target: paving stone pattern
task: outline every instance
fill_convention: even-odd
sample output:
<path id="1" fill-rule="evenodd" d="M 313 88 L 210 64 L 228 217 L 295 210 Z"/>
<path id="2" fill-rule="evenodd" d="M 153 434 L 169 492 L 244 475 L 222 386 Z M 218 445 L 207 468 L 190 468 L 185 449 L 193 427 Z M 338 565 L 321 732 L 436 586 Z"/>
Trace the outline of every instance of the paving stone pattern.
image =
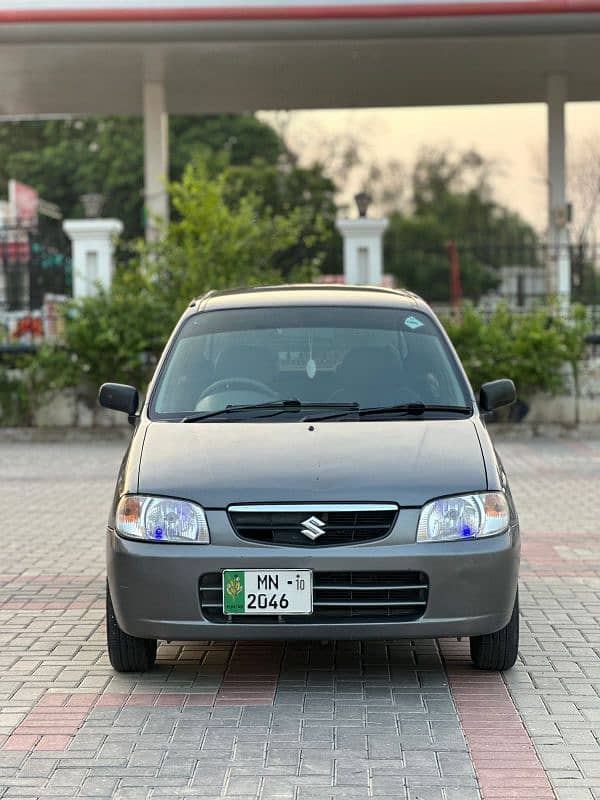
<path id="1" fill-rule="evenodd" d="M 499 449 L 510 475 L 524 536 L 521 590 L 521 665 L 505 675 L 505 681 L 558 797 L 562 800 L 588 800 L 600 798 L 600 530 L 598 503 L 600 499 L 600 442 L 554 441 L 533 441 L 525 443 L 500 444 Z"/>
<path id="2" fill-rule="evenodd" d="M 0 444 L 0 507 L 4 512 L 0 569 L 0 797 L 47 798 L 51 797 L 252 799 L 407 798 L 414 800 L 459 800 L 558 797 L 562 800 L 600 800 L 600 634 L 598 630 L 600 546 L 595 505 L 600 473 L 600 442 L 537 441 L 500 443 L 499 448 L 511 477 L 525 535 L 522 589 L 523 637 L 521 664 L 503 678 L 470 669 L 465 643 L 431 641 L 372 643 L 197 643 L 160 645 L 156 669 L 145 675 L 119 676 L 110 669 L 104 648 L 104 525 L 123 444 L 107 442 L 59 444 Z"/>

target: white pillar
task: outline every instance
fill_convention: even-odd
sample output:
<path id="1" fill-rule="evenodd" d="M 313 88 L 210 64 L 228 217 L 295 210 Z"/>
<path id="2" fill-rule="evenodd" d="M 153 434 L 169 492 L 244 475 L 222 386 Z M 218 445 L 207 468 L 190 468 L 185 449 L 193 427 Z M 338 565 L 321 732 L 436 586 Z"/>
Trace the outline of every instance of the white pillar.
<path id="1" fill-rule="evenodd" d="M 106 289 L 110 287 L 114 270 L 114 250 L 115 240 L 121 233 L 123 229 L 122 221 L 115 219 L 82 219 L 80 220 L 64 220 L 63 229 L 70 238 L 72 245 L 73 283 L 73 296 L 77 298 L 97 294 L 97 283 Z"/>
<path id="2" fill-rule="evenodd" d="M 336 226 L 343 236 L 344 248 L 343 258 L 345 283 L 349 284 L 370 285 L 383 285 L 383 235 L 388 225 L 387 218 L 376 219 L 361 217 L 357 219 L 336 219 Z"/>
<path id="3" fill-rule="evenodd" d="M 571 286 L 571 270 L 567 224 L 566 169 L 565 105 L 567 100 L 567 77 L 561 73 L 547 76 L 548 147 L 547 151 L 548 167 L 548 223 L 550 254 L 550 288 L 558 297 L 561 308 L 568 308 L 570 302 Z"/>
<path id="4" fill-rule="evenodd" d="M 168 224 L 169 212 L 168 190 L 167 185 L 169 170 L 168 131 L 168 118 L 164 84 L 160 81 L 147 80 L 144 84 L 143 91 L 144 135 L 144 192 L 146 223 L 146 240 L 156 240 L 160 233 L 161 223 Z"/>

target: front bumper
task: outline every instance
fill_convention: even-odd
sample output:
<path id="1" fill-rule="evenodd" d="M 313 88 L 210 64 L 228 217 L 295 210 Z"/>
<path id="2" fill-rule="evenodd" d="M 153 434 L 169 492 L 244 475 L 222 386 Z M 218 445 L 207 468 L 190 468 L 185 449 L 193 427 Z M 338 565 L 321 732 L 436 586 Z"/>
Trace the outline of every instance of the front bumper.
<path id="1" fill-rule="evenodd" d="M 123 539 L 110 529 L 107 538 L 107 571 L 112 600 L 119 626 L 127 633 L 137 637 L 176 640 L 295 639 L 381 639 L 479 635 L 499 630 L 507 624 L 512 612 L 516 593 L 520 552 L 520 537 L 517 525 L 502 535 L 479 540 L 442 543 L 394 543 L 394 537 L 370 544 L 322 548 L 317 546 L 303 548 L 251 544 L 228 534 L 226 512 L 211 512 L 210 527 L 222 530 L 209 545 L 174 545 L 139 542 Z M 282 624 L 265 619 L 264 623 L 250 624 L 242 622 L 212 623 L 203 618 L 200 605 L 199 582 L 203 575 L 227 569 L 311 569 L 317 572 L 384 572 L 403 570 L 424 572 L 429 578 L 428 604 L 419 620 L 374 622 L 356 621 Z"/>

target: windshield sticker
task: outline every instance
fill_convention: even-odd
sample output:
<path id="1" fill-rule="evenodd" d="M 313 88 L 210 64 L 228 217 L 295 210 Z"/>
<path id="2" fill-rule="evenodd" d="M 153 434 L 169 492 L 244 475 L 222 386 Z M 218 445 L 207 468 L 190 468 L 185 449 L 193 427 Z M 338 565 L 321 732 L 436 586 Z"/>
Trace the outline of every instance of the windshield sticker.
<path id="1" fill-rule="evenodd" d="M 425 324 L 413 316 L 408 316 L 405 320 L 404 324 L 412 330 L 416 330 Z"/>

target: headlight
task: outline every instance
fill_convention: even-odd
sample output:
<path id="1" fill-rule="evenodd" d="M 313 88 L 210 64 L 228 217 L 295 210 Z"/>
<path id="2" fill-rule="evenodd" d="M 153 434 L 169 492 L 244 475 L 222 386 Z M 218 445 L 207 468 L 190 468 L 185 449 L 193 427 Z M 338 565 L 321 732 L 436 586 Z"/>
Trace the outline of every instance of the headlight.
<path id="1" fill-rule="evenodd" d="M 433 501 L 423 507 L 418 524 L 417 541 L 443 541 L 486 537 L 503 532 L 509 525 L 509 508 L 504 492 L 491 492 L 445 498 Z"/>
<path id="2" fill-rule="evenodd" d="M 116 512 L 116 529 L 119 534 L 129 538 L 157 542 L 173 542 L 206 544 L 210 542 L 208 527 L 204 511 L 200 506 L 191 502 L 171 498 L 134 495 L 125 495 L 120 499 Z"/>

